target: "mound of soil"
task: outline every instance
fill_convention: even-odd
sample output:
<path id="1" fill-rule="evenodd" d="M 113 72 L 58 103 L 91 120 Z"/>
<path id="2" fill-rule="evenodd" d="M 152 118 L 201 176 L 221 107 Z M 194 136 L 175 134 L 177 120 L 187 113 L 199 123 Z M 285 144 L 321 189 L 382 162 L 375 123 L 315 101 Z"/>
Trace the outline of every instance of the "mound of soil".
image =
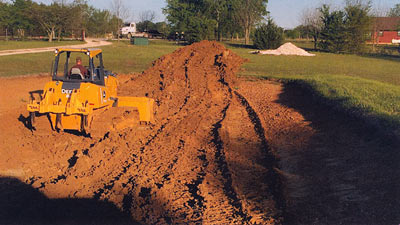
<path id="1" fill-rule="evenodd" d="M 155 99 L 155 124 L 149 127 L 135 127 L 116 132 L 109 132 L 100 139 L 93 139 L 71 134 L 60 134 L 49 131 L 47 117 L 38 118 L 38 130 L 31 132 L 22 126 L 16 141 L 3 140 L 4 152 L 13 152 L 12 148 L 18 148 L 19 155 L 6 155 L 8 165 L 16 164 L 15 172 L 12 168 L 7 172 L 10 176 L 23 178 L 25 182 L 43 193 L 49 198 L 65 198 L 94 199 L 101 202 L 111 202 L 132 219 L 145 224 L 181 223 L 238 224 L 248 223 L 271 224 L 281 221 L 281 206 L 277 191 L 279 184 L 274 168 L 276 160 L 269 152 L 261 126 L 245 99 L 233 91 L 236 81 L 236 74 L 244 60 L 217 42 L 204 41 L 180 49 L 155 61 L 153 66 L 141 74 L 133 75 L 120 84 L 119 96 L 147 96 Z M 27 118 L 21 115 L 22 122 Z"/>

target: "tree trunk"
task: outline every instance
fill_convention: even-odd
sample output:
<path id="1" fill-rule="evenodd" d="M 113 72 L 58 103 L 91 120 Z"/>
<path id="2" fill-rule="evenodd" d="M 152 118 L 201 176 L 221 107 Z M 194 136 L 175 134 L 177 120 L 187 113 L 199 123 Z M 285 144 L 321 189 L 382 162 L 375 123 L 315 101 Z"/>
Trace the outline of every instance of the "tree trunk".
<path id="1" fill-rule="evenodd" d="M 61 33 L 62 29 L 59 29 L 58 32 L 58 42 L 62 41 L 61 40 Z"/>
<path id="2" fill-rule="evenodd" d="M 314 50 L 317 50 L 317 45 L 318 37 L 316 36 L 314 36 Z"/>
<path id="3" fill-rule="evenodd" d="M 220 18 L 220 11 L 217 10 L 217 25 L 216 23 L 217 31 L 217 41 L 222 41 L 221 33 Z"/>
<path id="4" fill-rule="evenodd" d="M 6 29 L 6 41 L 8 41 L 8 26 Z"/>
<path id="5" fill-rule="evenodd" d="M 245 44 L 248 45 L 250 44 L 250 27 L 245 27 Z"/>
<path id="6" fill-rule="evenodd" d="M 47 31 L 49 39 L 49 42 L 52 42 L 53 38 L 55 34 L 55 30 L 53 26 L 52 28 L 51 28 Z"/>
<path id="7" fill-rule="evenodd" d="M 48 33 L 48 38 L 49 38 L 48 42 L 52 42 L 52 37 L 53 35 L 51 31 L 49 32 Z"/>

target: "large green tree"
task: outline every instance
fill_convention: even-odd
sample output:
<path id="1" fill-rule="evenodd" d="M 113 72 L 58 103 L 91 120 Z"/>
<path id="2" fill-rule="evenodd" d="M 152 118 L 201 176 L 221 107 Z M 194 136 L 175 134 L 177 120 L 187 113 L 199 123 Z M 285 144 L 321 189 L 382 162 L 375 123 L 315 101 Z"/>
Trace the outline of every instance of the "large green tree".
<path id="1" fill-rule="evenodd" d="M 5 30 L 6 34 L 6 40 L 8 40 L 8 36 L 9 28 L 11 27 L 12 23 L 11 15 L 10 10 L 10 5 L 6 3 L 2 2 L 0 2 L 0 28 Z"/>
<path id="2" fill-rule="evenodd" d="M 55 36 L 58 24 L 58 18 L 56 9 L 57 9 L 54 5 L 52 6 L 48 6 L 42 3 L 39 5 L 34 5 L 34 7 L 32 7 L 32 13 L 33 11 L 32 17 L 40 24 L 42 28 L 47 34 L 50 43 L 51 42 Z"/>
<path id="3" fill-rule="evenodd" d="M 370 26 L 371 20 L 369 14 L 371 7 L 370 2 L 363 3 L 360 1 L 347 1 L 347 4 L 345 8 L 345 19 L 344 24 L 345 22 L 346 36 L 346 52 L 353 53 L 359 53 L 363 52 L 366 44 L 367 39 L 369 38 L 367 34 L 370 30 Z"/>
<path id="4" fill-rule="evenodd" d="M 191 43 L 205 39 L 213 38 L 214 34 L 213 29 L 215 25 L 215 22 L 208 13 L 211 5 L 209 1 L 205 0 L 167 0 L 167 6 L 163 10 L 166 15 L 168 20 L 171 24 L 174 32 L 180 33 L 183 32 L 186 40 Z"/>
<path id="5" fill-rule="evenodd" d="M 243 33 L 243 30 L 241 26 L 239 26 L 239 18 L 240 20 L 239 14 L 237 10 L 240 9 L 240 0 L 227 0 L 227 5 L 225 17 L 221 25 L 223 31 L 225 35 L 230 37 L 233 41 L 234 36 L 238 37 L 239 35 Z"/>
<path id="6" fill-rule="evenodd" d="M 8 21 L 10 29 L 11 30 L 13 35 L 16 33 L 23 38 L 25 31 L 30 31 L 35 28 L 35 22 L 31 17 L 31 8 L 36 4 L 34 3 L 30 0 L 13 0 L 9 6 L 8 11 L 8 17 L 9 15 Z"/>
<path id="7" fill-rule="evenodd" d="M 343 52 L 345 49 L 346 36 L 345 19 L 345 13 L 339 10 L 331 12 L 330 7 L 324 4 L 321 9 L 322 19 L 323 26 L 320 35 L 320 40 L 319 45 L 323 50 L 331 52 Z"/>
<path id="8" fill-rule="evenodd" d="M 110 11 L 97 9 L 90 7 L 89 10 L 89 14 L 87 24 L 86 22 L 87 27 L 87 31 L 88 35 L 95 35 L 93 36 L 105 35 L 105 34 L 113 31 L 113 27 L 111 26 L 110 21 L 112 20 L 113 16 Z"/>
<path id="9" fill-rule="evenodd" d="M 251 31 L 257 23 L 264 19 L 264 17 L 268 15 L 267 6 L 268 0 L 241 0 L 236 4 L 235 13 L 236 13 L 239 24 L 243 29 L 244 31 L 245 40 L 245 44 L 249 44 L 250 43 L 250 39 Z"/>
<path id="10" fill-rule="evenodd" d="M 347 0 L 345 10 L 339 10 L 331 11 L 329 7 L 325 5 L 320 9 L 322 16 L 323 25 L 320 35 L 321 42 L 320 40 L 319 46 L 324 50 L 331 52 L 361 53 L 364 49 L 370 27 L 370 21 L 369 12 L 371 5 L 369 1 L 366 3 L 360 0 Z"/>
<path id="11" fill-rule="evenodd" d="M 163 10 L 172 26 L 172 29 L 176 32 L 184 32 L 187 40 L 191 42 L 214 37 L 219 40 L 222 40 L 222 36 L 228 34 L 232 37 L 234 33 L 238 33 L 243 31 L 246 44 L 249 44 L 251 31 L 259 21 L 260 22 L 268 13 L 266 8 L 268 0 L 167 0 L 167 5 Z"/>
<path id="12" fill-rule="evenodd" d="M 282 44 L 283 40 L 283 29 L 277 26 L 271 18 L 269 18 L 266 24 L 261 24 L 255 31 L 253 41 L 255 47 L 259 49 L 275 49 L 279 47 Z"/>

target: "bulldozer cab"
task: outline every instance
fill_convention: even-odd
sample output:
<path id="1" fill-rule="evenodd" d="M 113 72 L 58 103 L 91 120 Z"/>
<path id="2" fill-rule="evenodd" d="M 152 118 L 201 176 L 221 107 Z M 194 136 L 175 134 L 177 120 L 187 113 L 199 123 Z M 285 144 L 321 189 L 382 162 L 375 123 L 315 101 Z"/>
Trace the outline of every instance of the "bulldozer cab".
<path id="1" fill-rule="evenodd" d="M 55 52 L 55 59 L 54 64 L 52 68 L 52 77 L 54 81 L 59 81 L 75 83 L 89 82 L 95 84 L 104 86 L 104 77 L 106 76 L 104 68 L 101 49 L 57 49 Z M 82 74 L 81 70 L 73 66 L 76 64 L 75 60 L 77 57 L 81 58 L 82 66 L 86 69 L 87 73 Z"/>

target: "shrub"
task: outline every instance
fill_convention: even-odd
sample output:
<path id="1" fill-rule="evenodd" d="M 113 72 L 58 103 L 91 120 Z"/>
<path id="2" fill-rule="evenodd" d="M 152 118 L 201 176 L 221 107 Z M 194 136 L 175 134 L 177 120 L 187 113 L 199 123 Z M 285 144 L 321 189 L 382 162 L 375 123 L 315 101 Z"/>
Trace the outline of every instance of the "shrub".
<path id="1" fill-rule="evenodd" d="M 275 49 L 279 47 L 283 42 L 283 29 L 279 27 L 274 23 L 272 19 L 268 19 L 268 23 L 260 25 L 255 31 L 253 39 L 254 46 L 259 49 Z"/>

